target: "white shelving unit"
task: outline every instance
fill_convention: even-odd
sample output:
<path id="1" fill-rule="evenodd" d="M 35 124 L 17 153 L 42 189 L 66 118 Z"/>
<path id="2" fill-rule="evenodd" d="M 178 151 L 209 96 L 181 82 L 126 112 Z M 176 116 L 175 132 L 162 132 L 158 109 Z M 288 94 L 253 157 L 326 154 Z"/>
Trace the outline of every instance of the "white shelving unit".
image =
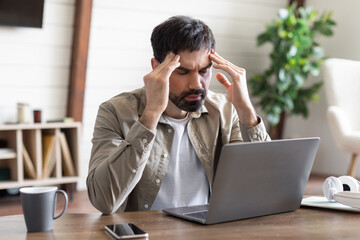
<path id="1" fill-rule="evenodd" d="M 0 125 L 0 141 L 7 143 L 6 149 L 11 151 L 0 151 L 0 169 L 4 168 L 10 170 L 10 180 L 0 180 L 0 189 L 5 189 L 22 187 L 27 186 L 54 185 L 60 184 L 75 183 L 80 179 L 79 175 L 80 157 L 79 155 L 80 151 L 80 132 L 81 124 L 77 122 L 73 123 L 54 123 L 24 124 Z M 43 168 L 43 160 L 42 135 L 51 135 L 55 136 L 54 150 L 55 166 L 49 178 L 43 178 L 42 174 Z M 74 176 L 64 176 L 63 165 L 60 141 L 60 134 L 64 132 L 68 145 L 75 172 Z M 34 166 L 36 177 L 32 180 L 26 173 L 24 168 L 23 147 L 23 143 Z"/>

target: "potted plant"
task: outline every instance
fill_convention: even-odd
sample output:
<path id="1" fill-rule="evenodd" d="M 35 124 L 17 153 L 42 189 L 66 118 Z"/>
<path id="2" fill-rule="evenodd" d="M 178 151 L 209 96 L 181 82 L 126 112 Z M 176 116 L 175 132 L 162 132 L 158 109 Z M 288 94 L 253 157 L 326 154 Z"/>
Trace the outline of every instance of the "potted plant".
<path id="1" fill-rule="evenodd" d="M 310 74 L 315 76 L 319 74 L 319 69 L 324 60 L 323 51 L 319 44 L 314 40 L 318 35 L 329 36 L 333 35 L 332 27 L 337 24 L 331 18 L 332 12 L 326 13 L 318 18 L 318 12 L 308 8 L 297 8 L 296 3 L 286 8 L 280 9 L 278 13 L 279 19 L 266 26 L 266 31 L 257 36 L 257 45 L 260 46 L 268 42 L 272 44 L 273 48 L 270 54 L 271 64 L 269 68 L 263 74 L 255 74 L 248 82 L 254 96 L 258 97 L 259 101 L 257 104 L 260 105 L 270 125 L 270 134 L 273 139 L 277 139 L 281 138 L 283 126 L 285 120 L 286 114 L 301 114 L 305 119 L 308 115 L 307 103 L 311 100 L 318 101 L 317 91 L 323 86 L 321 81 L 311 85 L 304 86 L 305 82 Z"/>

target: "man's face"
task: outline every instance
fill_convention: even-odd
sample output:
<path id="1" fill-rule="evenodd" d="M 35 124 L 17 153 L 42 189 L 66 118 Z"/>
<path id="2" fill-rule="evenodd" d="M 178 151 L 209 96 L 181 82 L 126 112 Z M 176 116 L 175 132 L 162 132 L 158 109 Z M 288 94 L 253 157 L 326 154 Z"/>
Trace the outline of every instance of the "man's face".
<path id="1" fill-rule="evenodd" d="M 180 66 L 171 74 L 170 79 L 170 92 L 169 97 L 171 101 L 175 106 L 183 111 L 190 112 L 194 112 L 200 109 L 204 103 L 211 78 L 211 67 L 212 63 L 209 57 L 209 51 L 204 49 L 202 50 L 192 52 L 188 51 L 182 51 L 176 54 L 180 55 Z"/>

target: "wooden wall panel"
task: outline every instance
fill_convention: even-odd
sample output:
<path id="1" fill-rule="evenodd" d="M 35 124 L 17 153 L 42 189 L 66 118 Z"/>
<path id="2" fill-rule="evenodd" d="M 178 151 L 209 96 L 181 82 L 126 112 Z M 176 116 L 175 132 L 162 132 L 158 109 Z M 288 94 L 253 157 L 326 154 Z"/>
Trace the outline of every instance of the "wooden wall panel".
<path id="1" fill-rule="evenodd" d="M 67 107 L 67 116 L 72 117 L 75 121 L 82 122 L 83 109 L 85 89 L 86 77 L 86 73 L 88 57 L 89 40 L 92 9 L 92 0 L 77 0 L 76 4 L 75 27 L 74 37 L 72 51 L 72 56 L 70 78 L 69 91 Z"/>

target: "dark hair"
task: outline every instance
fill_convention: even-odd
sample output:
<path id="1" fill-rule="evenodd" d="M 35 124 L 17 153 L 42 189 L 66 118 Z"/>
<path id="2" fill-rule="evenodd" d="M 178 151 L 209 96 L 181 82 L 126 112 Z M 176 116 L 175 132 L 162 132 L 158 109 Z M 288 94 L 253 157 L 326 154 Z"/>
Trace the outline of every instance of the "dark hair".
<path id="1" fill-rule="evenodd" d="M 190 52 L 199 50 L 204 49 L 210 50 L 215 48 L 215 39 L 211 30 L 205 23 L 197 19 L 192 18 L 187 16 L 173 16 L 164 22 L 154 28 L 151 37 L 151 42 L 155 59 L 161 62 L 165 59 L 166 55 L 171 51 L 175 53 L 182 51 L 189 50 Z"/>

